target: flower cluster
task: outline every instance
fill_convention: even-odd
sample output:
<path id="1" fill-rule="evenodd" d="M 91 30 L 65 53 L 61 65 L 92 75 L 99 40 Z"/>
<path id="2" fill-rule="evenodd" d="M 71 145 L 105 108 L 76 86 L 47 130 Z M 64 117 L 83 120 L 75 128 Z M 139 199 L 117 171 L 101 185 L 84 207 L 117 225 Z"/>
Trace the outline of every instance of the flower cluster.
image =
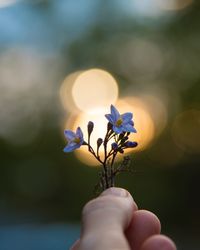
<path id="1" fill-rule="evenodd" d="M 130 133 L 136 133 L 136 129 L 134 127 L 133 114 L 129 112 L 122 114 L 120 114 L 116 108 L 111 104 L 111 113 L 104 115 L 108 121 L 107 127 L 107 131 L 104 139 L 100 138 L 97 139 L 97 146 L 96 153 L 91 145 L 90 138 L 94 128 L 94 123 L 91 121 L 88 122 L 88 131 L 87 141 L 85 141 L 83 137 L 83 133 L 80 127 L 78 127 L 75 133 L 70 130 L 65 130 L 64 132 L 67 142 L 63 152 L 71 152 L 83 146 L 87 146 L 90 153 L 100 162 L 102 166 L 102 170 L 100 176 L 100 186 L 103 190 L 110 187 L 114 186 L 114 180 L 116 175 L 120 172 L 127 170 L 130 160 L 130 158 L 126 156 L 120 165 L 116 168 L 114 165 L 115 160 L 118 153 L 123 154 L 125 149 L 137 147 L 137 142 L 128 140 Z M 101 158 L 99 152 L 101 146 L 104 150 L 104 155 L 103 159 Z M 108 145 L 111 141 L 111 146 L 108 151 Z"/>

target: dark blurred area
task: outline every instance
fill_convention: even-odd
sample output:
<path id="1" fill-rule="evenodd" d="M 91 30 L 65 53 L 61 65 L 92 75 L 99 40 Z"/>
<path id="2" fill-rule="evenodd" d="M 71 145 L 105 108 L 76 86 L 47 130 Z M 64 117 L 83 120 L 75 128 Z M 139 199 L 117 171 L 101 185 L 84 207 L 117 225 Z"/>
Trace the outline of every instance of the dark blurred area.
<path id="1" fill-rule="evenodd" d="M 185 249 L 195 250 L 199 249 L 200 219 L 199 183 L 200 173 L 200 47 L 200 2 L 193 0 L 151 0 L 147 1 L 135 0 L 122 1 L 116 0 L 29 0 L 25 1 L 15 0 L 0 0 L 0 163 L 0 250 L 19 249 L 66 249 L 79 236 L 79 224 L 82 206 L 94 196 L 93 189 L 98 180 L 99 168 L 92 165 L 86 152 L 64 154 L 65 139 L 62 132 L 67 125 L 72 128 L 79 122 L 87 123 L 84 112 L 90 107 L 107 104 L 115 101 L 118 107 L 134 113 L 138 132 L 136 139 L 141 147 L 132 152 L 134 174 L 123 174 L 116 179 L 117 185 L 130 191 L 140 208 L 151 210 L 158 215 L 162 224 L 162 232 L 170 236 L 177 243 L 178 249 Z M 90 92 L 88 82 L 95 86 L 96 74 L 103 78 L 102 93 L 98 88 L 98 96 Z M 89 120 L 90 113 L 86 112 Z"/>

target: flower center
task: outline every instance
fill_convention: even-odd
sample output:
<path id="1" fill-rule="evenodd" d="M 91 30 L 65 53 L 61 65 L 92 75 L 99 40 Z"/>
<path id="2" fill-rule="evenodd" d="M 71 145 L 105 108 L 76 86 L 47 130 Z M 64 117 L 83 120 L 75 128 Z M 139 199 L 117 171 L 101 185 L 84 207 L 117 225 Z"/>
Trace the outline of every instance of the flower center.
<path id="1" fill-rule="evenodd" d="M 77 137 L 72 141 L 75 142 L 77 144 L 81 143 L 80 142 L 80 138 L 78 137 Z"/>
<path id="2" fill-rule="evenodd" d="M 123 122 L 122 118 L 120 118 L 116 121 L 115 125 L 118 127 L 121 126 Z"/>

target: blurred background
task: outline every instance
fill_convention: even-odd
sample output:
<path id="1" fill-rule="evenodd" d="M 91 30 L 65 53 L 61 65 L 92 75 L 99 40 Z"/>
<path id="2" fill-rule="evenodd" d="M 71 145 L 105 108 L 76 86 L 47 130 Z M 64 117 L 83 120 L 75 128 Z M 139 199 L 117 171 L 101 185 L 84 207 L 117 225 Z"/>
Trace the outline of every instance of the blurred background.
<path id="1" fill-rule="evenodd" d="M 200 148 L 200 17 L 200 3 L 196 0 L 109 0 L 0 0 L 0 250 L 21 249 L 67 249 L 79 235 L 79 225 L 81 210 L 85 203 L 94 197 L 93 189 L 98 180 L 99 166 L 82 148 L 71 154 L 64 154 L 63 149 L 66 143 L 63 132 L 65 128 L 74 129 L 80 125 L 84 131 L 89 120 L 95 121 L 94 139 L 103 135 L 106 124 L 105 113 L 109 113 L 110 103 L 114 104 L 121 112 L 133 112 L 135 124 L 138 133 L 132 138 L 140 143 L 136 151 L 130 151 L 134 174 L 123 174 L 116 179 L 117 185 L 128 189 L 134 197 L 139 207 L 150 210 L 157 214 L 162 223 L 162 232 L 170 236 L 177 243 L 178 249 L 198 250 L 200 246 L 200 207 L 199 194 L 200 162 L 199 158 Z"/>

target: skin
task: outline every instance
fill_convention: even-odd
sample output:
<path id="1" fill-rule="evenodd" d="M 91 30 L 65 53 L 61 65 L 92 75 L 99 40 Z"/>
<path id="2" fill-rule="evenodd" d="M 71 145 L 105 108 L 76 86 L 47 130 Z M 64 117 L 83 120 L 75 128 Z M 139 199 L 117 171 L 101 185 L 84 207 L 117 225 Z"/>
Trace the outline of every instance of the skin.
<path id="1" fill-rule="evenodd" d="M 80 239 L 76 241 L 70 250 L 176 250 L 176 247 L 172 240 L 165 236 L 160 234 L 161 228 L 159 219 L 151 212 L 144 210 L 139 210 L 130 193 L 124 189 L 118 188 L 109 188 L 102 193 L 99 197 L 87 203 L 83 209 L 82 216 L 82 222 L 81 235 Z"/>

